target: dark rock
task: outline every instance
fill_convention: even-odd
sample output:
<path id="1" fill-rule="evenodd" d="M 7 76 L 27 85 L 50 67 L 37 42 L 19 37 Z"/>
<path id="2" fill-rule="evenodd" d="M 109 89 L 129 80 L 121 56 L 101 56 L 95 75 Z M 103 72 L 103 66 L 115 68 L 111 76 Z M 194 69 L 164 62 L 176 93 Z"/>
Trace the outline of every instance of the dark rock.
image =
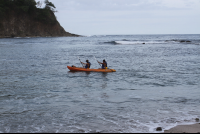
<path id="1" fill-rule="evenodd" d="M 145 44 L 144 42 L 143 44 Z"/>
<path id="2" fill-rule="evenodd" d="M 162 131 L 162 128 L 161 127 L 157 127 L 156 130 L 157 131 Z"/>
<path id="3" fill-rule="evenodd" d="M 181 43 L 186 42 L 190 42 L 192 41 L 184 40 L 180 40 Z"/>
<path id="4" fill-rule="evenodd" d="M 194 119 L 197 121 L 195 122 L 199 122 L 199 118 Z"/>
<path id="5" fill-rule="evenodd" d="M 181 40 L 180 42 L 185 42 L 185 40 Z"/>
<path id="6" fill-rule="evenodd" d="M 9 35 L 13 38 L 16 36 L 13 34 Z"/>

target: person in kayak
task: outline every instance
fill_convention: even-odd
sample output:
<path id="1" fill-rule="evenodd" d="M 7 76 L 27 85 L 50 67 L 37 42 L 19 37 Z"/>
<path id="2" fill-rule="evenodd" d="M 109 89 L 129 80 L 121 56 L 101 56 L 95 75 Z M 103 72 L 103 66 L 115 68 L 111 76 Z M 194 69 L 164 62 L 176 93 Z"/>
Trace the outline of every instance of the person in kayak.
<path id="1" fill-rule="evenodd" d="M 84 64 L 86 69 L 89 69 L 91 65 L 92 64 L 88 61 L 90 60 L 86 60 L 86 63 L 80 62 L 83 64 Z"/>
<path id="2" fill-rule="evenodd" d="M 104 58 L 103 62 L 104 63 L 102 63 L 98 61 L 98 63 L 102 64 L 102 69 L 107 69 L 107 63 Z"/>

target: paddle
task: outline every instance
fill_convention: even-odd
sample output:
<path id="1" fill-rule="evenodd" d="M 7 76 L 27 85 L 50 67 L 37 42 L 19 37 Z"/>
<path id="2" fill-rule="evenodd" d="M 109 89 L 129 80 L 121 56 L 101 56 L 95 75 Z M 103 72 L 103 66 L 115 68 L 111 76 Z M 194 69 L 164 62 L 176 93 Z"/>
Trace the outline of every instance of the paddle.
<path id="1" fill-rule="evenodd" d="M 78 58 L 84 69 L 84 66 L 81 61 L 79 57 Z"/>
<path id="2" fill-rule="evenodd" d="M 99 64 L 101 68 L 102 67 L 95 57 L 94 55 L 94 57 Z"/>

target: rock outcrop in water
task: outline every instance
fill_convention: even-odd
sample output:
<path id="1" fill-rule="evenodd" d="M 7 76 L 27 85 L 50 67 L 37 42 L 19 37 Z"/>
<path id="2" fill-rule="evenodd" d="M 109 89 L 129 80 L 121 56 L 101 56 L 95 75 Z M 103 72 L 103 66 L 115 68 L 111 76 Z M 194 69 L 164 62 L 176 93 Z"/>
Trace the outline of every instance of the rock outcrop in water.
<path id="1" fill-rule="evenodd" d="M 166 42 L 172 41 L 176 42 L 185 43 L 191 43 L 191 41 L 187 40 L 166 40 Z"/>
<path id="2" fill-rule="evenodd" d="M 32 11 L 30 6 L 26 6 L 24 3 L 29 1 L 25 0 L 23 4 L 19 5 L 18 3 L 15 3 L 19 1 L 10 1 L 10 3 L 6 2 L 9 0 L 1 0 L 0 7 L 0 38 L 19 37 L 46 37 L 51 36 L 51 37 L 72 36 L 77 37 L 80 35 L 73 34 L 65 31 L 63 27 L 60 25 L 55 16 L 53 11 L 48 8 L 40 9 L 35 6 L 36 4 L 34 0 L 30 1 L 33 2 L 35 7 L 32 8 Z"/>

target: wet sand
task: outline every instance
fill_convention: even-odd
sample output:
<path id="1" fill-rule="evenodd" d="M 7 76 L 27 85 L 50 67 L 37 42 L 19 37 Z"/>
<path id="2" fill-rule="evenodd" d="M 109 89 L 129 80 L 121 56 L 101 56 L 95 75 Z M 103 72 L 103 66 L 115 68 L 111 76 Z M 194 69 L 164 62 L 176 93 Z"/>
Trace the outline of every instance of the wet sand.
<path id="1" fill-rule="evenodd" d="M 200 123 L 196 124 L 190 125 L 180 125 L 175 127 L 168 130 L 165 130 L 164 133 L 200 133 Z"/>

